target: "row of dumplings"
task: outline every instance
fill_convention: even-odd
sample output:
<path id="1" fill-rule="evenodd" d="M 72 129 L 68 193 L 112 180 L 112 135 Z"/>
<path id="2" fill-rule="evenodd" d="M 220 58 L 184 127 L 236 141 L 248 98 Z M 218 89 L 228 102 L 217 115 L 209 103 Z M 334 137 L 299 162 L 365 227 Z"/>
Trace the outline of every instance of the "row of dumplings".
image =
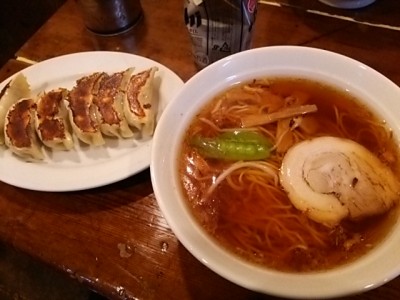
<path id="1" fill-rule="evenodd" d="M 132 138 L 138 131 L 142 137 L 151 136 L 154 131 L 157 102 L 154 91 L 154 78 L 158 67 L 153 67 L 135 74 L 133 68 L 129 68 L 123 71 L 110 74 L 103 72 L 96 72 L 78 79 L 72 89 L 68 90 L 61 87 L 35 95 L 31 95 L 30 87 L 25 76 L 21 73 L 14 77 L 0 92 L 0 145 L 6 145 L 12 152 L 28 161 L 44 159 L 43 148 L 54 150 L 70 150 L 74 148 L 74 135 L 83 143 L 95 146 L 99 146 L 105 143 L 104 136 L 120 138 Z"/>

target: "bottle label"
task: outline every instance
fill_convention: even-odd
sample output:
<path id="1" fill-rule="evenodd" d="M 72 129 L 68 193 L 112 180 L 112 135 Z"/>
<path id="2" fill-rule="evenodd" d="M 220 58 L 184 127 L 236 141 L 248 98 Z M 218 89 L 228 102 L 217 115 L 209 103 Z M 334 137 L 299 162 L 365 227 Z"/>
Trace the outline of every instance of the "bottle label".
<path id="1" fill-rule="evenodd" d="M 185 23 L 188 29 L 191 39 L 192 45 L 192 50 L 196 64 L 201 68 L 203 68 L 213 62 L 230 55 L 250 48 L 253 26 L 255 19 L 257 4 L 257 0 L 185 0 L 184 5 L 184 13 Z"/>

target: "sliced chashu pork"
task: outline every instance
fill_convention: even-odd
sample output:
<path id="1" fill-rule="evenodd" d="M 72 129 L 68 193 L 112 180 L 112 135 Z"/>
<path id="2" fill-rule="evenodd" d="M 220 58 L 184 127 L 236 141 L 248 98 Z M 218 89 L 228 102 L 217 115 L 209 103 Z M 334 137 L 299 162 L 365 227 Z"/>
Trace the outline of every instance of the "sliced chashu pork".
<path id="1" fill-rule="evenodd" d="M 338 224 L 344 219 L 359 220 L 369 216 L 384 213 L 399 201 L 400 189 L 399 181 L 389 167 L 384 164 L 373 154 L 360 144 L 347 139 L 331 137 L 320 137 L 298 143 L 287 152 L 283 160 L 280 172 L 280 181 L 294 206 L 305 213 L 310 219 L 328 226 L 334 226 Z"/>

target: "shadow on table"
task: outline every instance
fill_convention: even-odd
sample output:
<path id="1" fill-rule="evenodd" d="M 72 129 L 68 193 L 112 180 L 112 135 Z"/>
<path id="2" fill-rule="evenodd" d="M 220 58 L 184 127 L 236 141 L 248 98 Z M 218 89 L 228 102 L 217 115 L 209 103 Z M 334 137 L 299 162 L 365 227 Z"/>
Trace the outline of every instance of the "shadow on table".
<path id="1" fill-rule="evenodd" d="M 76 281 L 62 273 L 35 260 L 25 254 L 0 243 L 0 299 L 5 300 L 41 300 L 45 299 L 62 300 L 106 300 L 103 297 L 92 292 L 84 287 Z"/>
<path id="2" fill-rule="evenodd" d="M 1 47 L 0 56 L 0 66 L 2 66 L 6 61 L 14 56 L 14 54 L 35 31 L 54 13 L 56 9 L 62 5 L 67 0 L 37 0 L 33 1 L 19 0 L 13 0 L 11 1 L 1 1 L 0 6 L 0 43 Z"/>

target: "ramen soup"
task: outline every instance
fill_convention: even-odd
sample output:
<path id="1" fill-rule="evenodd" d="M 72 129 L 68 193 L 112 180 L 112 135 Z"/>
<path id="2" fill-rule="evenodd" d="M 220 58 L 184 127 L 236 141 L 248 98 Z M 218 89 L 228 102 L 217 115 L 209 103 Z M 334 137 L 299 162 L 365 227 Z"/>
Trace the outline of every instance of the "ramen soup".
<path id="1" fill-rule="evenodd" d="M 233 253 L 256 264 L 287 272 L 308 272 L 325 270 L 350 262 L 371 250 L 384 238 L 396 220 L 399 197 L 399 156 L 396 143 L 385 123 L 347 92 L 307 79 L 279 78 L 268 78 L 234 86 L 213 99 L 195 116 L 185 134 L 179 162 L 179 174 L 183 192 L 194 215 L 203 228 L 222 245 Z"/>

